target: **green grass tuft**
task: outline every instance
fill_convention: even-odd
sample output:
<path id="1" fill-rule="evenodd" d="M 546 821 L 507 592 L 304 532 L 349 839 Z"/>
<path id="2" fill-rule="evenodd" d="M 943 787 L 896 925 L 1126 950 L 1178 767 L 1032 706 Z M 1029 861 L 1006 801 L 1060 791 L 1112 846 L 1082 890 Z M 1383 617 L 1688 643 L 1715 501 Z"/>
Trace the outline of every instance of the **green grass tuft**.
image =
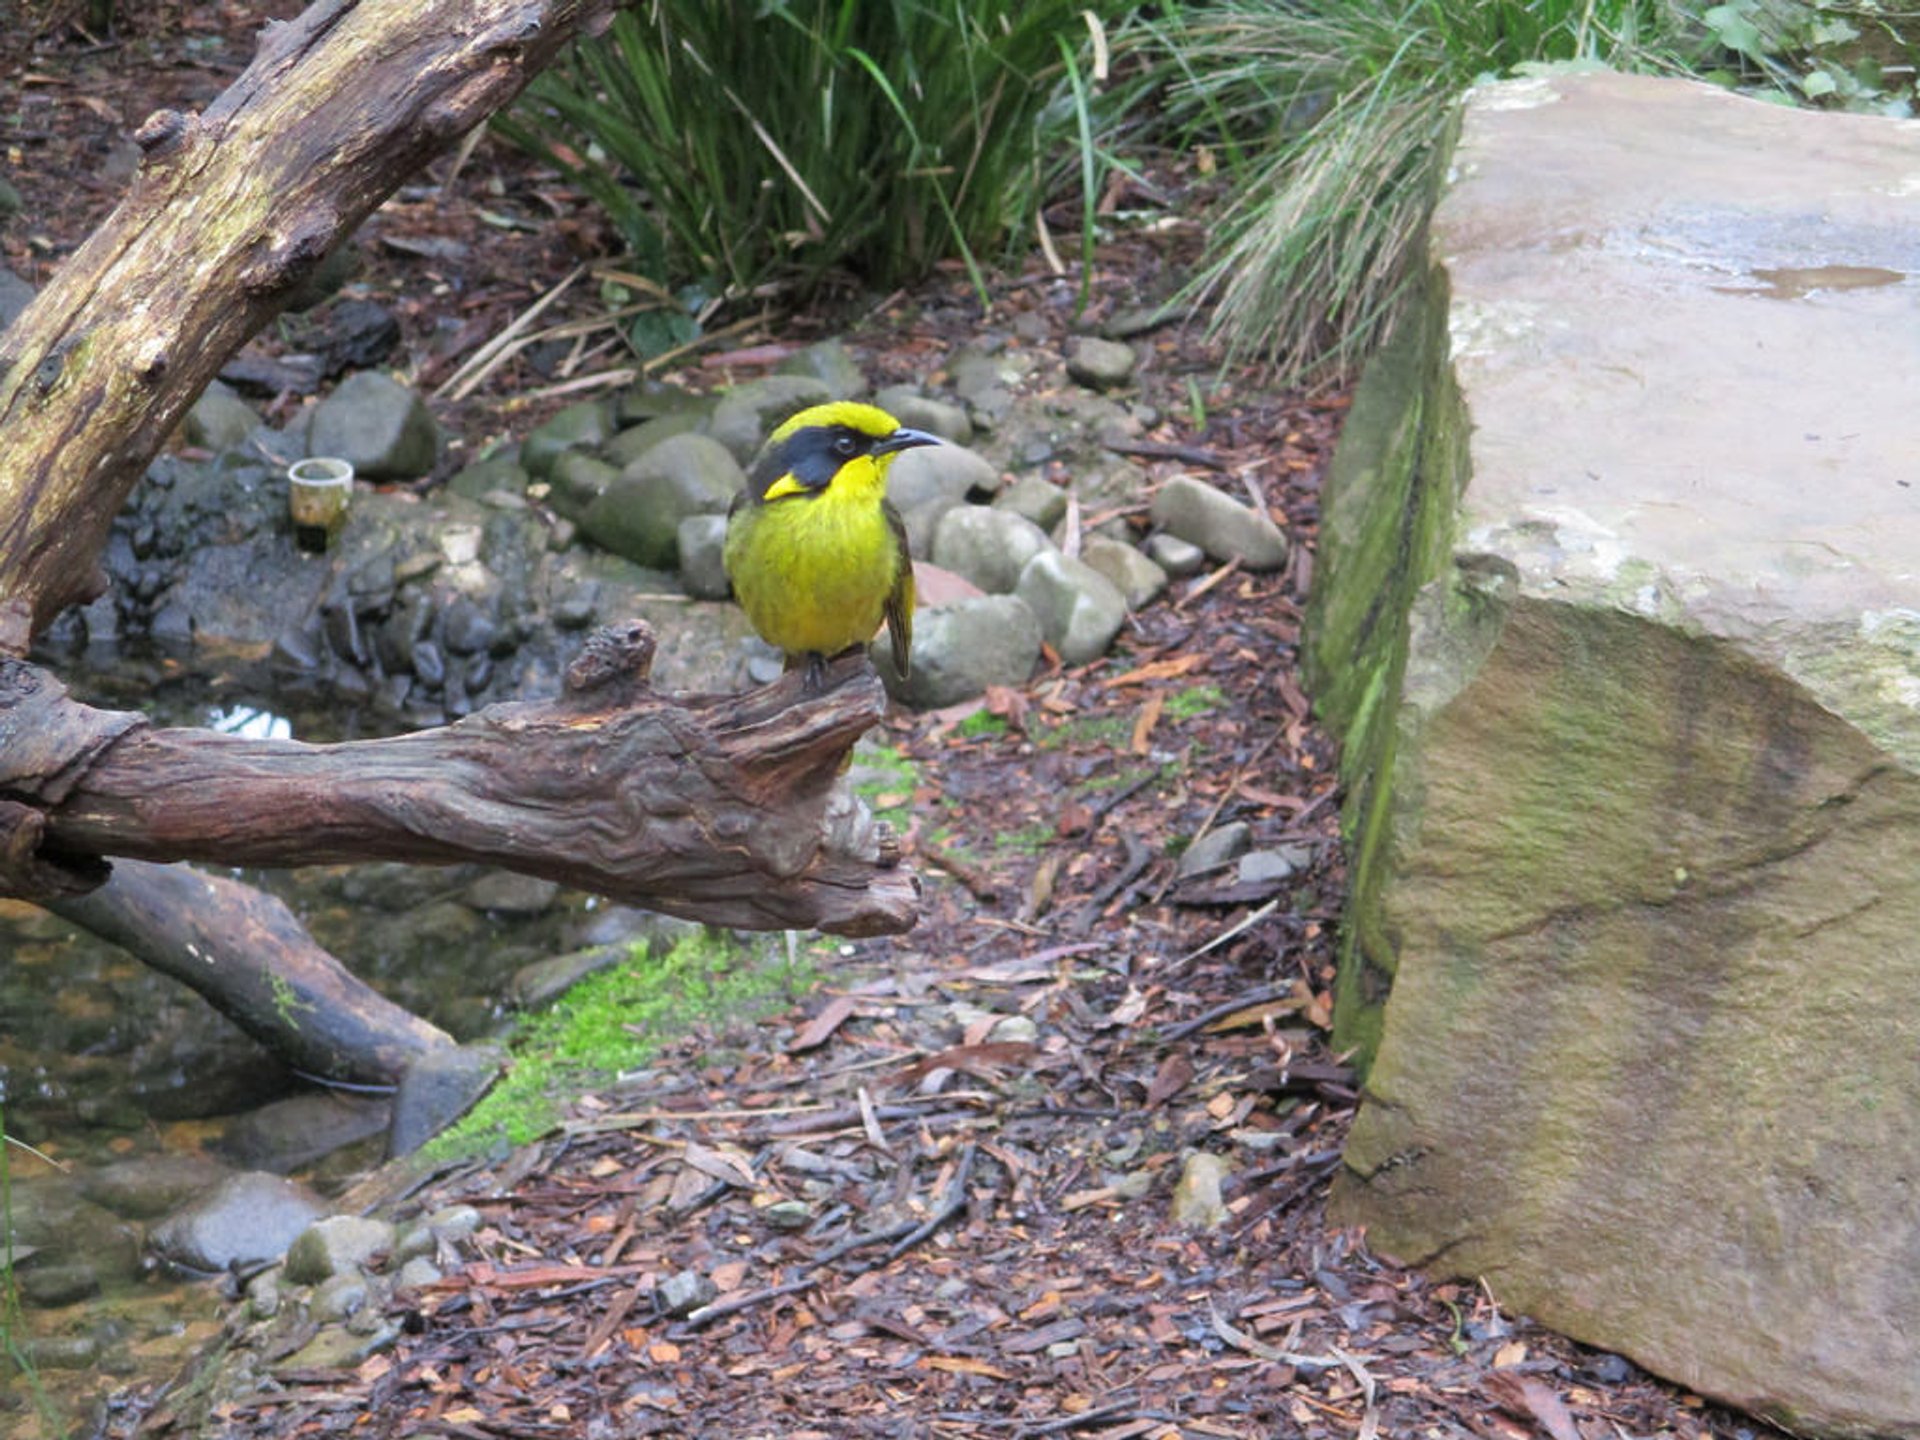
<path id="1" fill-rule="evenodd" d="M 947 255 L 961 256 L 986 300 L 978 257 L 1028 233 L 1053 156 L 1078 138 L 1084 151 L 1095 129 L 1078 56 L 1093 45 L 1100 11 L 1124 12 L 1112 2 L 960 0 L 768 0 L 750 9 L 677 0 L 653 0 L 616 16 L 605 36 L 580 42 L 532 84 L 515 110 L 495 123 L 510 140 L 553 162 L 606 209 L 646 277 L 666 287 L 695 282 L 709 293 L 750 291 L 770 281 L 811 283 L 846 270 L 883 288 L 918 277 Z"/>

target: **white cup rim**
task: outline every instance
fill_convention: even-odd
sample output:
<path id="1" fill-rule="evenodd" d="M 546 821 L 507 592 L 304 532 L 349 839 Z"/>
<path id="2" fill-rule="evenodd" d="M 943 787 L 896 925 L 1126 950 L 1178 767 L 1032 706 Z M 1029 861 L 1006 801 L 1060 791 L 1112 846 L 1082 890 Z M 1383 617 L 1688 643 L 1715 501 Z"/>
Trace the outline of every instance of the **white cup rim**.
<path id="1" fill-rule="evenodd" d="M 295 462 L 287 468 L 289 482 L 309 486 L 344 486 L 352 484 L 355 474 L 353 464 L 347 460 L 331 457 L 310 457 Z M 320 473 L 307 473 L 310 467 Z"/>

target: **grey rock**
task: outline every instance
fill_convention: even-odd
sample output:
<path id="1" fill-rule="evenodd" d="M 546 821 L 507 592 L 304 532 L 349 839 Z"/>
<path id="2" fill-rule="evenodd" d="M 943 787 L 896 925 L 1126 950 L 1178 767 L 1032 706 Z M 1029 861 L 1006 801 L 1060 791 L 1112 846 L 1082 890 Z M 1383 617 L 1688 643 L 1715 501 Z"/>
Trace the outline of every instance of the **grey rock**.
<path id="1" fill-rule="evenodd" d="M 531 477 L 519 461 L 517 447 L 504 447 L 496 453 L 467 465 L 448 480 L 447 487 L 450 492 L 478 501 L 495 492 L 523 495 Z"/>
<path id="2" fill-rule="evenodd" d="M 1176 873 L 1183 878 L 1204 874 L 1234 862 L 1247 852 L 1251 843 L 1251 826 L 1245 822 L 1235 821 L 1211 829 L 1194 841 L 1180 857 Z"/>
<path id="3" fill-rule="evenodd" d="M 1102 451 L 1073 466 L 1072 487 L 1083 516 L 1121 510 L 1137 505 L 1145 498 L 1152 480 L 1145 468 L 1133 461 Z"/>
<path id="4" fill-rule="evenodd" d="M 426 1219 L 437 1240 L 449 1243 L 465 1240 L 478 1231 L 482 1218 L 480 1212 L 472 1205 L 461 1203 L 443 1207 L 431 1213 Z"/>
<path id="5" fill-rule="evenodd" d="M 548 474 L 547 502 L 557 514 L 579 522 L 590 508 L 620 476 L 621 469 L 599 455 L 581 447 L 562 452 L 553 459 Z"/>
<path id="6" fill-rule="evenodd" d="M 967 405 L 975 423 L 996 424 L 1010 412 L 1013 402 L 1012 387 L 1023 379 L 1032 365 L 1025 358 L 1000 352 L 991 354 L 978 345 L 965 348 L 955 354 L 948 363 L 949 380 L 954 390 Z"/>
<path id="7" fill-rule="evenodd" d="M 362 1267 L 371 1268 L 375 1257 L 390 1251 L 396 1240 L 395 1226 L 383 1220 L 353 1215 L 332 1215 L 316 1221 L 295 1238 L 287 1252 L 283 1272 L 288 1283 L 316 1285 L 337 1276 L 356 1275 Z"/>
<path id="8" fill-rule="evenodd" d="M 1242 884 L 1278 883 L 1300 873 L 1311 863 L 1312 852 L 1309 847 L 1298 845 L 1284 845 L 1276 848 L 1252 850 L 1240 857 L 1237 866 L 1237 881 Z"/>
<path id="9" fill-rule="evenodd" d="M 582 517 L 582 530 L 597 544 L 640 565 L 673 569 L 677 564 L 679 522 L 693 514 L 724 514 L 745 481 L 744 473 L 723 444 L 708 436 L 687 434 L 664 440 L 622 471 Z"/>
<path id="10" fill-rule="evenodd" d="M 689 414 L 704 418 L 710 413 L 716 403 L 713 396 L 695 393 L 656 381 L 647 381 L 622 392 L 615 404 L 615 411 L 620 427 L 633 427 L 661 417 Z"/>
<path id="11" fill-rule="evenodd" d="M 1267 516 L 1193 477 L 1177 476 L 1162 486 L 1152 501 L 1151 514 L 1154 523 L 1170 533 L 1196 545 L 1218 561 L 1238 560 L 1246 570 L 1267 571 L 1279 569 L 1287 559 L 1287 542 L 1276 524 Z"/>
<path id="12" fill-rule="evenodd" d="M 974 427 L 964 406 L 927 396 L 912 387 L 893 385 L 875 395 L 874 403 L 905 426 L 929 432 L 957 445 L 966 445 L 973 439 Z"/>
<path id="13" fill-rule="evenodd" d="M 72 1335 L 68 1336 L 42 1336 L 28 1339 L 24 1347 L 26 1361 L 35 1370 L 58 1371 L 97 1370 L 101 1361 L 101 1342 L 95 1335 Z"/>
<path id="14" fill-rule="evenodd" d="M 898 507 L 907 533 L 910 553 L 918 561 L 930 560 L 934 536 L 942 519 L 951 511 L 963 506 L 965 502 L 951 496 L 936 495 L 913 507 Z"/>
<path id="15" fill-rule="evenodd" d="M 704 1274 L 690 1270 L 682 1270 L 673 1274 L 655 1288 L 655 1302 L 660 1311 L 670 1317 L 681 1318 L 714 1300 L 718 1293 L 716 1284 Z"/>
<path id="16" fill-rule="evenodd" d="M 506 1064 L 504 1052 L 491 1045 L 471 1044 L 436 1048 L 410 1062 L 394 1093 L 387 1151 L 390 1159 L 410 1154 L 466 1112 L 487 1092 Z"/>
<path id="17" fill-rule="evenodd" d="M 504 870 L 494 870 L 478 878 L 463 891 L 462 900 L 472 908 L 490 913 L 523 916 L 544 914 L 552 908 L 561 888 L 557 882 Z"/>
<path id="18" fill-rule="evenodd" d="M 424 1256 L 416 1256 L 406 1260 L 395 1274 L 394 1283 L 396 1290 L 404 1291 L 417 1290 L 437 1283 L 444 1277 L 444 1273 L 438 1265 Z"/>
<path id="19" fill-rule="evenodd" d="M 962 504 L 944 514 L 934 533 L 931 554 L 932 562 L 965 578 L 987 593 L 1011 593 L 1019 582 L 1022 571 L 1034 555 L 1054 548 L 1050 539 L 1036 524 L 1011 510 Z"/>
<path id="20" fill-rule="evenodd" d="M 0 265 L 0 333 L 4 331 L 31 303 L 36 293 L 33 286 L 5 267 Z"/>
<path id="21" fill-rule="evenodd" d="M 555 626 L 563 630 L 578 630 L 590 626 L 597 619 L 601 585 L 595 580 L 582 580 L 568 586 L 555 595 L 551 608 L 551 617 Z"/>
<path id="22" fill-rule="evenodd" d="M 1191 312 L 1188 308 L 1172 302 L 1164 302 L 1158 305 L 1129 307 L 1114 312 L 1100 327 L 1102 335 L 1115 340 L 1127 340 L 1185 318 Z"/>
<path id="23" fill-rule="evenodd" d="M 808 377 L 821 382 L 832 397 L 842 399 L 861 399 L 867 395 L 871 387 L 867 377 L 842 340 L 835 338 L 809 345 L 777 366 L 776 374 Z"/>
<path id="24" fill-rule="evenodd" d="M 117 1162 L 78 1173 L 81 1191 L 89 1200 L 121 1216 L 136 1219 L 151 1219 L 170 1213 L 215 1184 L 229 1172 L 213 1160 L 195 1154 L 163 1152 Z"/>
<path id="25" fill-rule="evenodd" d="M 838 398 L 825 382 L 811 376 L 773 375 L 737 387 L 724 395 L 712 413 L 707 432 L 743 466 L 749 463 L 772 430 L 802 409 Z"/>
<path id="26" fill-rule="evenodd" d="M 1230 1214 L 1224 1202 L 1222 1187 L 1233 1168 L 1227 1160 L 1210 1152 L 1197 1151 L 1188 1153 L 1173 1193 L 1170 1208 L 1171 1219 L 1175 1224 L 1200 1229 L 1214 1229 L 1223 1224 Z"/>
<path id="27" fill-rule="evenodd" d="M 411 648 L 411 668 L 420 681 L 435 689 L 445 683 L 447 671 L 445 655 L 440 646 L 431 640 L 421 640 Z"/>
<path id="28" fill-rule="evenodd" d="M 188 1269 L 209 1272 L 278 1259 L 301 1233 L 327 1209 L 310 1189 L 279 1176 L 254 1171 L 234 1175 L 154 1227 L 148 1242 L 164 1259 Z"/>
<path id="29" fill-rule="evenodd" d="M 766 1223 L 776 1229 L 791 1230 L 805 1229 L 814 1220 L 814 1210 L 805 1201 L 794 1199 L 782 1199 L 765 1206 L 759 1213 Z"/>
<path id="30" fill-rule="evenodd" d="M 1206 566 L 1206 553 L 1198 545 L 1162 531 L 1150 536 L 1144 547 L 1145 554 L 1171 578 L 1183 578 L 1196 574 Z"/>
<path id="31" fill-rule="evenodd" d="M 1088 539 L 1082 549 L 1082 559 L 1091 567 L 1109 579 L 1122 594 L 1130 611 L 1139 611 L 1160 595 L 1168 584 L 1168 573 L 1133 545 L 1096 535 Z"/>
<path id="32" fill-rule="evenodd" d="M 357 475 L 368 480 L 416 478 L 431 473 L 437 456 L 438 432 L 430 412 L 417 392 L 384 374 L 366 370 L 349 376 L 315 408 L 307 443 L 312 454 L 343 459 L 353 464 Z"/>
<path id="33" fill-rule="evenodd" d="M 995 507 L 1007 509 L 1028 519 L 1045 531 L 1051 532 L 1065 517 L 1069 501 L 1068 492 L 1037 475 L 1023 475 L 1005 488 L 992 502 Z"/>
<path id="34" fill-rule="evenodd" d="M 94 1265 L 86 1262 L 48 1263 L 36 1261 L 12 1268 L 11 1277 L 20 1298 L 27 1303 L 40 1308 L 59 1308 L 91 1297 L 101 1291 L 101 1278 Z"/>
<path id="35" fill-rule="evenodd" d="M 1099 390 L 1115 389 L 1131 381 L 1138 358 L 1133 347 L 1121 341 L 1086 335 L 1077 339 L 1070 348 L 1067 358 L 1068 373 L 1077 382 Z"/>
<path id="36" fill-rule="evenodd" d="M 597 447 L 611 438 L 613 428 L 607 405 L 597 401 L 587 401 L 566 407 L 528 433 L 521 443 L 520 462 L 529 474 L 537 479 L 546 479 L 559 455 L 571 449 Z"/>
<path id="37" fill-rule="evenodd" d="M 228 1124 L 216 1147 L 225 1158 L 250 1169 L 289 1173 L 335 1151 L 383 1133 L 389 1123 L 389 1107 L 385 1099 L 326 1092 L 300 1093 L 244 1113 Z"/>
<path id="38" fill-rule="evenodd" d="M 520 966 L 507 983 L 507 995 L 520 1010 L 537 1010 L 554 1002 L 587 977 L 620 963 L 629 955 L 627 945 L 590 945 L 582 950 L 573 950 Z"/>
<path id="39" fill-rule="evenodd" d="M 471 656 L 498 648 L 503 630 L 497 616 L 501 595 L 496 581 L 482 592 L 456 595 L 442 611 L 440 630 L 446 649 L 452 655 Z"/>
<path id="40" fill-rule="evenodd" d="M 606 460 L 618 468 L 623 468 L 639 458 L 654 446 L 677 435 L 705 433 L 707 418 L 703 412 L 692 410 L 683 410 L 656 417 L 622 430 L 606 443 L 602 452 Z"/>
<path id="41" fill-rule="evenodd" d="M 677 538 L 682 582 L 688 594 L 698 599 L 723 600 L 731 593 L 731 583 L 724 566 L 724 549 L 728 520 L 724 514 L 703 514 L 685 517 L 680 523 Z"/>
<path id="42" fill-rule="evenodd" d="M 392 1347 L 401 1332 L 396 1324 L 384 1323 L 366 1334 L 341 1326 L 325 1326 L 308 1343 L 275 1364 L 276 1371 L 301 1372 L 319 1370 L 351 1370 L 372 1356 Z"/>
<path id="43" fill-rule="evenodd" d="M 1106 577 L 1083 562 L 1049 549 L 1030 558 L 1021 575 L 1015 593 L 1034 611 L 1046 639 L 1069 667 L 1088 663 L 1103 654 L 1126 621 L 1127 608 L 1124 596 Z"/>
<path id="44" fill-rule="evenodd" d="M 365 1277 L 357 1273 L 335 1273 L 318 1281 L 309 1303 L 309 1313 L 314 1320 L 322 1324 L 339 1323 L 362 1311 L 370 1300 L 370 1288 Z"/>
<path id="45" fill-rule="evenodd" d="M 899 454 L 888 470 L 888 497 L 903 514 L 939 497 L 957 503 L 987 500 L 1000 490 L 1000 472 L 974 451 L 955 445 L 921 446 Z"/>
<path id="46" fill-rule="evenodd" d="M 1040 655 L 1041 633 L 1037 618 L 1024 602 L 1009 594 L 973 598 L 932 609 L 923 609 L 916 613 L 910 677 L 903 682 L 894 674 L 883 645 L 871 652 L 890 688 L 907 703 L 923 708 L 938 708 L 980 695 L 991 685 L 1022 685 L 1028 680 Z"/>
<path id="47" fill-rule="evenodd" d="M 240 447 L 262 422 L 256 412 L 228 386 L 216 379 L 209 384 L 190 409 L 183 423 L 183 432 L 188 443 L 216 451 Z"/>
<path id="48" fill-rule="evenodd" d="M 245 1293 L 250 1316 L 257 1320 L 271 1319 L 279 1312 L 283 1297 L 278 1269 L 268 1269 L 257 1274 L 246 1284 Z"/>

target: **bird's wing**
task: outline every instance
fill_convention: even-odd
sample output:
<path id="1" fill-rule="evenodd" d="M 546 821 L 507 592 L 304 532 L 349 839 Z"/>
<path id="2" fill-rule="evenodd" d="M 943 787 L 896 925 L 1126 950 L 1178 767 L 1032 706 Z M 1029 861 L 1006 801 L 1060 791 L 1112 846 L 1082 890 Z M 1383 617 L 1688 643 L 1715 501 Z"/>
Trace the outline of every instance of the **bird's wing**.
<path id="1" fill-rule="evenodd" d="M 895 581 L 884 605 L 892 656 L 896 670 L 902 679 L 909 675 L 913 611 L 916 600 L 912 558 L 905 524 L 897 510 L 889 503 L 883 502 L 883 510 L 893 536 L 898 562 Z"/>

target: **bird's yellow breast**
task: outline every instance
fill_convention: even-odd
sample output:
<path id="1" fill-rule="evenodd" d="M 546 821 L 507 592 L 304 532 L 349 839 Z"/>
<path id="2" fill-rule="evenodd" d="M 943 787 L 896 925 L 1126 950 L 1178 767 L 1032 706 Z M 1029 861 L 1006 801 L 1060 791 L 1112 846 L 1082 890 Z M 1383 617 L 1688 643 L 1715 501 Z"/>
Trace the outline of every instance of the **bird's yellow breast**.
<path id="1" fill-rule="evenodd" d="M 814 652 L 829 656 L 871 639 L 880 626 L 887 599 L 899 580 L 902 558 L 883 506 L 883 468 L 864 457 L 845 466 L 823 492 L 777 494 L 762 503 L 741 508 L 729 530 L 724 558 L 738 598 L 755 629 L 772 644 L 791 654 Z"/>

